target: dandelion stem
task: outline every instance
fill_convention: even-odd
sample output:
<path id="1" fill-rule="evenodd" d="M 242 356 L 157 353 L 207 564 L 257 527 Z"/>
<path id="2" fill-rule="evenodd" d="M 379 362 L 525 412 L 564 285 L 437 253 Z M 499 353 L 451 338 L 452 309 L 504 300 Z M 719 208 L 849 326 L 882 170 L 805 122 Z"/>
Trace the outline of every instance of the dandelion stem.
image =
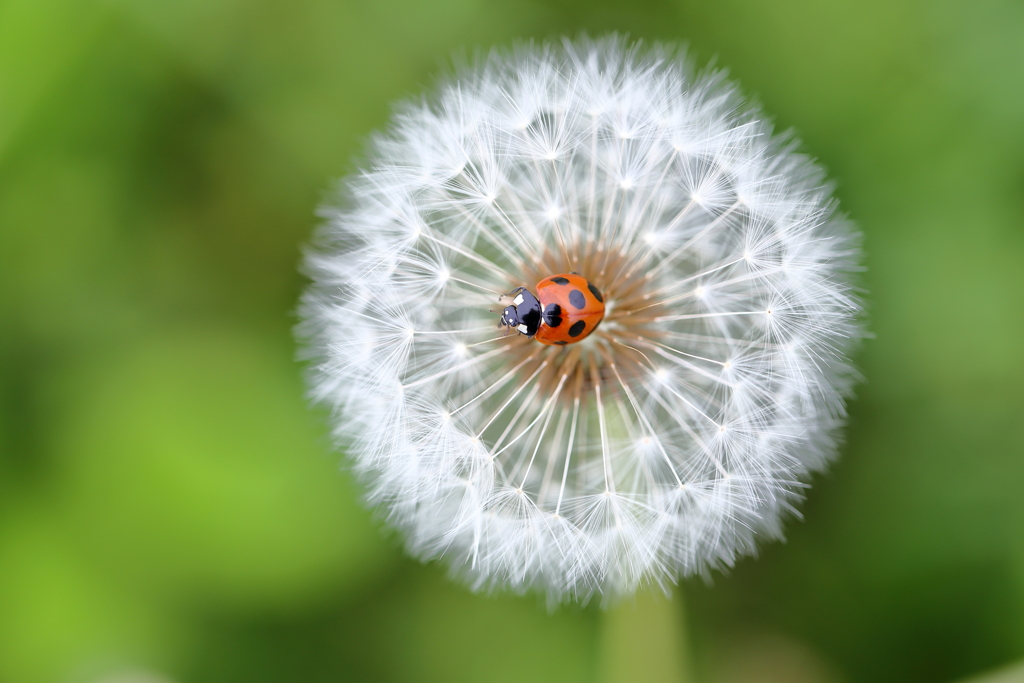
<path id="1" fill-rule="evenodd" d="M 638 681 L 649 683 L 689 683 L 693 681 L 682 591 L 677 588 L 670 598 L 655 587 L 647 587 L 636 594 L 635 599 L 615 606 L 603 614 L 600 635 L 600 661 L 597 679 L 603 683 L 624 683 Z"/>
<path id="2" fill-rule="evenodd" d="M 968 679 L 963 679 L 958 683 L 1018 683 L 1024 679 L 1024 662 L 1018 661 L 1016 664 L 1001 668 L 997 670 L 986 673 L 976 677 L 973 676 Z"/>

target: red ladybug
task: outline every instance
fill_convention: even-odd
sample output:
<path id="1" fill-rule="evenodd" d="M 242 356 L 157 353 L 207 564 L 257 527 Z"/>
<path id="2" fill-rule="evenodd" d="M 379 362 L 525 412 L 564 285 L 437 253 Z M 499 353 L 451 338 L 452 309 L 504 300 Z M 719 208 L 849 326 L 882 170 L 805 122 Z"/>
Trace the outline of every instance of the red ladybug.
<path id="1" fill-rule="evenodd" d="M 522 334 L 548 345 L 564 345 L 580 341 L 588 336 L 599 324 L 604 317 L 605 307 L 602 293 L 585 278 L 575 273 L 550 275 L 536 285 L 536 296 L 524 287 L 515 288 L 509 295 L 513 297 L 513 303 L 504 309 L 500 321 L 501 325 L 516 329 Z"/>

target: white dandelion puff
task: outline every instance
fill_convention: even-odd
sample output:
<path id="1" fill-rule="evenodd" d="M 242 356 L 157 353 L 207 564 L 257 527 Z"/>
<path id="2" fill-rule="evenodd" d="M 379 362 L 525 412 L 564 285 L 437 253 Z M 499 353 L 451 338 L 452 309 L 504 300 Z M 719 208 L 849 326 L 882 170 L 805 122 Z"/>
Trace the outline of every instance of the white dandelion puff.
<path id="1" fill-rule="evenodd" d="M 696 74 L 671 48 L 643 49 L 611 38 L 532 47 L 490 56 L 456 75 L 431 99 L 404 106 L 372 145 L 364 171 L 346 181 L 341 207 L 329 210 L 319 245 L 306 262 L 315 282 L 304 297 L 302 329 L 314 362 L 313 396 L 334 408 L 334 431 L 376 504 L 403 534 L 410 552 L 424 559 L 443 558 L 475 588 L 540 589 L 553 601 L 628 594 L 644 583 L 667 584 L 687 575 L 731 565 L 760 539 L 780 538 L 782 518 L 794 512 L 808 476 L 832 458 L 854 372 L 846 357 L 860 334 L 849 276 L 860 256 L 855 232 L 836 210 L 822 172 L 764 120 L 719 73 Z M 599 328 L 577 343 L 548 346 L 498 324 L 508 293 L 559 273 L 579 273 L 603 293 L 605 312 Z"/>

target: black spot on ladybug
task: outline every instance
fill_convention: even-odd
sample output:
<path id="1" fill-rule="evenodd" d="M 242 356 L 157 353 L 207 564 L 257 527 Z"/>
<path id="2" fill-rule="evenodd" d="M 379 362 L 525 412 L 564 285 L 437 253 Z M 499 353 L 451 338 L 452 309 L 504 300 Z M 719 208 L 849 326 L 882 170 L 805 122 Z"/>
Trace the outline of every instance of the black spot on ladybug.
<path id="1" fill-rule="evenodd" d="M 584 295 L 581 291 L 574 289 L 569 293 L 569 301 L 571 305 L 580 310 L 584 309 L 586 305 L 586 299 Z"/>
<path id="2" fill-rule="evenodd" d="M 603 303 L 603 297 L 600 291 L 592 284 L 588 282 L 588 289 L 592 294 L 599 302 Z"/>
<path id="3" fill-rule="evenodd" d="M 566 341 L 555 341 L 554 343 L 557 345 L 566 345 L 569 343 Z"/>
<path id="4" fill-rule="evenodd" d="M 544 322 L 551 327 L 558 327 L 562 321 L 562 308 L 557 304 L 550 304 L 544 312 Z"/>
<path id="5" fill-rule="evenodd" d="M 565 285 L 569 283 L 569 279 L 559 276 L 557 277 L 551 277 L 551 281 L 559 285 Z"/>
<path id="6" fill-rule="evenodd" d="M 570 327 L 568 331 L 569 335 L 574 338 L 580 336 L 584 330 L 586 326 L 585 321 L 579 320 Z"/>

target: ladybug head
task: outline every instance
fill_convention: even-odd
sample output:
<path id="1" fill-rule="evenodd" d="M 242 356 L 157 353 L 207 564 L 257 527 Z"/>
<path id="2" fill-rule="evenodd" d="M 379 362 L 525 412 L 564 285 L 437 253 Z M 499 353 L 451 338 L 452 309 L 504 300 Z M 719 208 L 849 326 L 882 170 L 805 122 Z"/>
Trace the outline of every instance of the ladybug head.
<path id="1" fill-rule="evenodd" d="M 511 305 L 504 308 L 501 318 L 501 324 L 510 327 L 515 327 L 519 325 L 519 315 L 516 307 Z"/>

